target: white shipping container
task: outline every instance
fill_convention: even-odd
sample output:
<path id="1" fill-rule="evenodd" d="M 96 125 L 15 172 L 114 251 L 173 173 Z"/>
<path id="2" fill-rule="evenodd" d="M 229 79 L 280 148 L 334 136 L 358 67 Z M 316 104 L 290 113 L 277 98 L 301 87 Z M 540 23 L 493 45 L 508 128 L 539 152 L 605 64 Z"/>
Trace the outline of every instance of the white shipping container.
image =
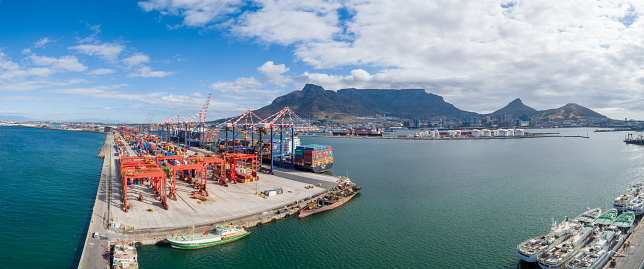
<path id="1" fill-rule="evenodd" d="M 273 190 L 269 191 L 268 194 L 269 198 L 270 196 L 274 196 L 277 195 L 277 191 Z"/>

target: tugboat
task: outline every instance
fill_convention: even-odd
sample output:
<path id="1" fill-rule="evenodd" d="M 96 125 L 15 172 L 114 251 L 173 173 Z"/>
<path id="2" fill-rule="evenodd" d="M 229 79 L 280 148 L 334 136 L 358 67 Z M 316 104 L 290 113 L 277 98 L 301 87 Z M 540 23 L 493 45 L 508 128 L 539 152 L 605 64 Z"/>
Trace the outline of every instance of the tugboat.
<path id="1" fill-rule="evenodd" d="M 321 212 L 333 209 L 340 206 L 358 194 L 361 189 L 351 182 L 349 178 L 345 177 L 341 177 L 338 181 L 339 185 L 335 187 L 333 191 L 330 193 L 313 201 L 305 207 L 299 212 L 299 218 L 303 218 L 310 215 Z"/>
<path id="2" fill-rule="evenodd" d="M 167 238 L 173 248 L 184 249 L 198 249 L 235 241 L 251 233 L 242 226 L 226 225 L 220 225 L 215 228 L 215 234 L 211 233 L 207 230 L 201 235 L 194 235 L 194 222 L 191 233 L 188 235 L 183 235 L 175 234 Z"/>

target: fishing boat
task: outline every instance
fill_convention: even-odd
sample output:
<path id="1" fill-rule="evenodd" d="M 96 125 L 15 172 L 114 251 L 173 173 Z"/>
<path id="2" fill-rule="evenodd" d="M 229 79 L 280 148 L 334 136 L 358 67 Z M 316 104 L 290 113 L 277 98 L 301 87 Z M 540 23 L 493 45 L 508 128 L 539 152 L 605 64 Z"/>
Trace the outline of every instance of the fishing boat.
<path id="1" fill-rule="evenodd" d="M 362 188 L 358 187 L 347 178 L 342 176 L 339 181 L 339 185 L 335 187 L 333 191 L 315 200 L 313 200 L 305 207 L 299 212 L 299 218 L 303 218 L 310 215 L 333 209 L 340 206 L 345 203 L 359 193 Z"/>
<path id="2" fill-rule="evenodd" d="M 125 242 L 119 241 L 113 246 L 112 257 L 112 269 L 139 269 L 138 262 L 138 256 L 135 245 L 130 242 Z"/>
<path id="3" fill-rule="evenodd" d="M 548 248 L 538 255 L 537 260 L 540 267 L 544 269 L 553 268 L 563 268 L 566 263 L 574 256 L 578 253 L 581 248 L 586 245 L 589 239 L 598 228 L 593 225 L 585 225 L 585 226 L 576 231 L 574 234 L 562 242 L 554 245 Z"/>
<path id="4" fill-rule="evenodd" d="M 618 212 L 616 209 L 610 209 L 601 214 L 594 222 L 600 225 L 609 225 L 617 218 Z"/>
<path id="5" fill-rule="evenodd" d="M 194 235 L 194 223 L 191 233 L 187 235 L 183 235 L 175 234 L 167 238 L 173 248 L 184 249 L 198 249 L 231 242 L 239 239 L 251 233 L 242 226 L 226 225 L 216 226 L 214 234 L 207 230 L 202 235 Z"/>
<path id="6" fill-rule="evenodd" d="M 554 244 L 557 244 L 566 239 L 576 230 L 581 227 L 581 223 L 571 221 L 567 218 L 558 225 L 553 221 L 551 227 L 551 232 L 544 236 L 533 238 L 523 242 L 516 247 L 520 258 L 526 262 L 537 262 L 537 257 L 541 252 Z"/>
<path id="7" fill-rule="evenodd" d="M 584 247 L 566 264 L 565 268 L 570 269 L 598 269 L 603 267 L 614 253 L 623 243 L 626 237 L 626 235 L 616 226 L 612 225 L 605 228 L 598 234 Z M 631 224 L 634 219 L 634 214 L 632 217 Z M 624 220 L 628 220 L 630 218 L 624 218 Z"/>
<path id="8" fill-rule="evenodd" d="M 621 228 L 631 228 L 633 225 L 635 218 L 635 214 L 631 212 L 628 212 L 621 214 L 613 223 L 614 226 Z"/>
<path id="9" fill-rule="evenodd" d="M 592 209 L 589 209 L 585 212 L 576 217 L 575 220 L 576 220 L 587 223 L 587 224 L 591 224 L 600 216 L 602 212 L 601 208 L 596 208 Z"/>
<path id="10" fill-rule="evenodd" d="M 630 201 L 625 211 L 634 213 L 634 214 L 638 216 L 644 214 L 644 197 L 643 195 L 639 195 Z"/>
<path id="11" fill-rule="evenodd" d="M 632 200 L 639 195 L 642 190 L 642 187 L 644 183 L 640 181 L 634 184 L 631 184 L 628 188 L 627 192 L 626 193 L 621 195 L 614 199 L 614 203 L 613 204 L 614 208 L 618 210 L 619 211 L 625 211 L 627 207 Z"/>
<path id="12" fill-rule="evenodd" d="M 584 225 L 591 225 L 598 217 L 602 211 L 599 207 L 593 209 L 589 209 L 581 214 L 571 221 L 567 217 L 557 226 L 553 219 L 550 233 L 544 236 L 533 238 L 523 242 L 517 246 L 517 251 L 521 259 L 527 262 L 537 262 L 538 255 L 551 246 L 558 244 L 565 240 L 572 235 L 572 233 L 579 229 Z"/>

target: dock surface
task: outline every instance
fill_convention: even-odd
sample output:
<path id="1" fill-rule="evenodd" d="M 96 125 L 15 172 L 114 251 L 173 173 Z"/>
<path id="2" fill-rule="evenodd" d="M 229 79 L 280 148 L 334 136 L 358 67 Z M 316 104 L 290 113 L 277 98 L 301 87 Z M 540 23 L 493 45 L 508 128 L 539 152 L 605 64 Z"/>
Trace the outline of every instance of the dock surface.
<path id="1" fill-rule="evenodd" d="M 628 238 L 622 247 L 614 254 L 615 263 L 614 267 L 609 261 L 604 267 L 604 269 L 634 269 L 643 268 L 642 266 L 644 263 L 644 230 L 640 224 L 638 223 L 637 227 L 635 228 L 633 232 Z"/>
<path id="2" fill-rule="evenodd" d="M 190 193 L 197 190 L 187 182 L 177 179 L 176 184 L 176 200 L 168 199 L 168 211 L 163 208 L 153 189 L 147 184 L 128 186 L 128 202 L 133 206 L 127 213 L 123 209 L 119 161 L 110 133 L 107 140 L 109 152 L 104 153 L 105 157 L 102 174 L 79 268 L 110 268 L 110 259 L 109 246 L 117 240 L 153 244 L 175 233 L 186 233 L 193 224 L 197 227 L 196 231 L 210 229 L 216 224 L 232 223 L 250 226 L 260 225 L 264 222 L 288 216 L 292 212 L 277 214 L 277 209 L 298 203 L 306 203 L 313 197 L 329 190 L 337 185 L 337 177 L 286 169 L 274 169 L 274 175 L 258 173 L 259 181 L 248 183 L 229 183 L 228 187 L 220 186 L 218 182 L 209 180 L 207 184 L 209 195 L 203 203 L 191 197 Z M 283 194 L 263 198 L 256 193 L 275 188 L 283 188 Z M 109 229 L 109 222 L 115 222 L 128 229 Z M 132 149 L 126 146 L 127 150 L 134 155 Z M 188 151 L 188 155 L 197 153 L 194 151 Z M 93 237 L 93 233 L 99 233 L 98 237 Z M 314 188 L 304 188 L 312 184 Z M 142 201 L 138 200 L 140 196 L 144 197 Z"/>

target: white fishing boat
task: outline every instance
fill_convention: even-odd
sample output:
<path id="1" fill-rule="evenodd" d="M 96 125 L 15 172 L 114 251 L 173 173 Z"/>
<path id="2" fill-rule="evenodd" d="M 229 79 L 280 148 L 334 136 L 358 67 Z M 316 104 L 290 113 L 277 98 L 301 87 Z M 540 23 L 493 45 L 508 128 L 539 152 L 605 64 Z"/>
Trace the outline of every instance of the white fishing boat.
<path id="1" fill-rule="evenodd" d="M 614 208 L 618 210 L 619 211 L 625 211 L 630 202 L 642 192 L 642 188 L 644 183 L 640 181 L 636 183 L 629 186 L 627 191 L 626 193 L 621 195 L 614 199 L 614 203 L 613 204 Z"/>
<path id="2" fill-rule="evenodd" d="M 567 218 L 558 225 L 553 221 L 551 228 L 551 232 L 545 236 L 541 236 L 527 240 L 517 246 L 517 251 L 520 258 L 526 262 L 537 262 L 537 256 L 549 247 L 560 243 L 572 235 L 572 233 L 576 231 L 586 224 L 592 224 L 601 214 L 602 210 L 598 207 L 593 209 L 589 209 L 572 220 Z"/>
<path id="3" fill-rule="evenodd" d="M 566 239 L 576 230 L 581 227 L 581 223 L 571 221 L 567 218 L 558 225 L 554 220 L 551 226 L 551 231 L 547 235 L 534 238 L 525 241 L 518 245 L 517 249 L 519 257 L 526 262 L 537 262 L 537 255 L 550 246 Z"/>
<path id="4" fill-rule="evenodd" d="M 617 217 L 612 225 L 603 228 L 588 245 L 583 248 L 567 263 L 565 268 L 570 269 L 598 269 L 603 267 L 614 254 L 623 244 L 627 236 L 628 231 L 633 225 L 636 216 L 631 212 L 626 212 Z"/>
<path id="5" fill-rule="evenodd" d="M 638 196 L 632 199 L 629 203 L 625 210 L 625 211 L 630 212 L 638 216 L 644 214 L 644 195 L 640 193 L 640 196 Z"/>
<path id="6" fill-rule="evenodd" d="M 595 225 L 587 225 L 576 231 L 573 235 L 562 242 L 554 245 L 548 248 L 538 255 L 537 261 L 540 267 L 544 269 L 555 268 L 563 268 L 566 263 L 574 256 L 578 253 L 581 248 L 585 246 L 589 239 L 598 229 Z"/>

